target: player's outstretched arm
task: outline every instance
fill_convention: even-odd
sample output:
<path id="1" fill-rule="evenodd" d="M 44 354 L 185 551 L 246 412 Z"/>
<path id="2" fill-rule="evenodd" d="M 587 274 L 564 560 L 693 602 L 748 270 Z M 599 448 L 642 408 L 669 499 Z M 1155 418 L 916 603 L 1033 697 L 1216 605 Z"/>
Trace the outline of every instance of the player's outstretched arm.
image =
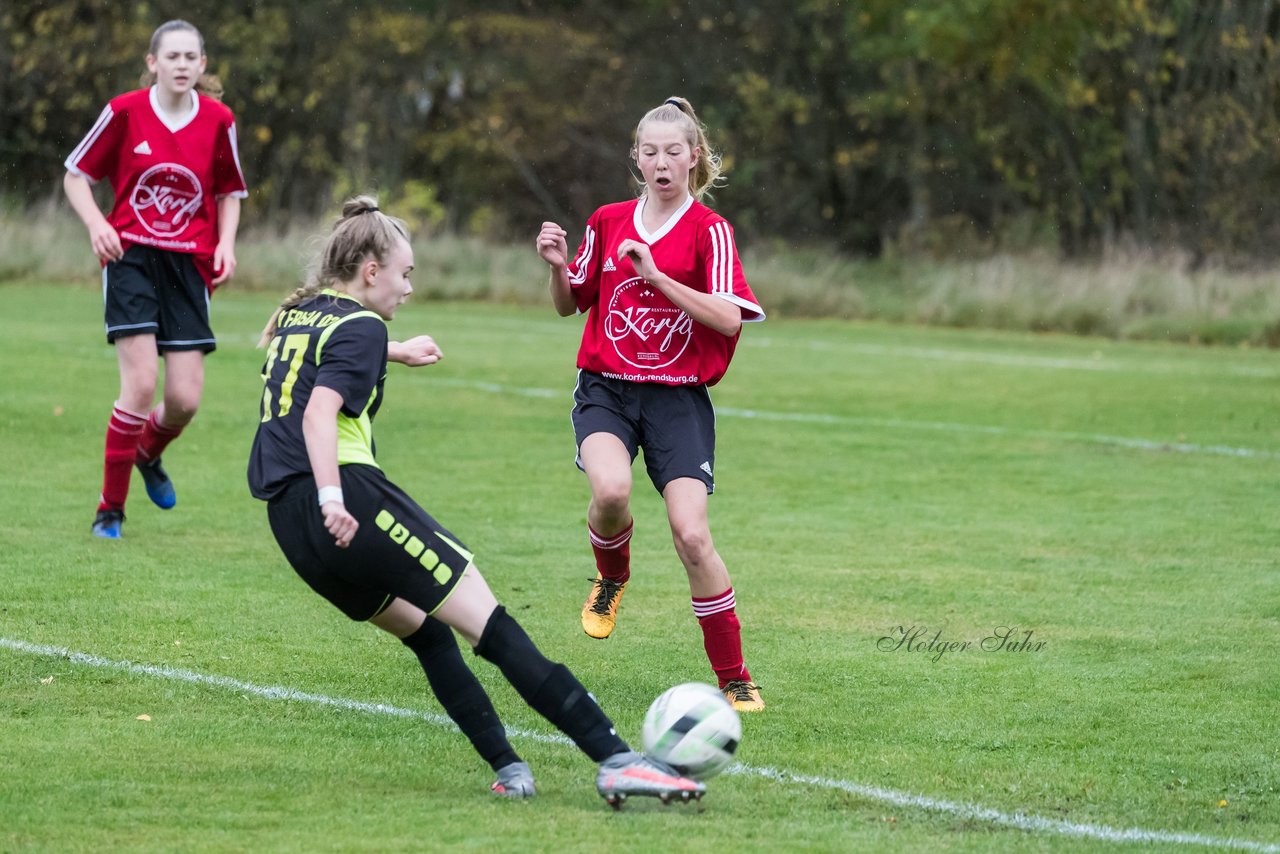
<path id="1" fill-rule="evenodd" d="M 430 335 L 419 335 L 404 342 L 388 341 L 388 360 L 412 367 L 431 365 L 443 358 L 443 352 Z"/>

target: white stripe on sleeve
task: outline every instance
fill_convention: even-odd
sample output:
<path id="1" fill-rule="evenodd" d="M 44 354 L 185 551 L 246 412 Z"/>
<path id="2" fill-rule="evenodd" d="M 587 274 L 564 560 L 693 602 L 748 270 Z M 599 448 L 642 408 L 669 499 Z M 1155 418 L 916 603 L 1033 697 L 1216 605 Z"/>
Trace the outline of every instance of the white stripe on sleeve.
<path id="1" fill-rule="evenodd" d="M 234 164 L 242 186 L 248 186 L 245 180 L 238 150 L 238 138 L 235 124 L 233 121 L 228 127 L 228 138 L 233 157 Z M 238 192 L 233 194 L 242 198 L 247 196 L 247 191 L 242 195 Z"/>
<path id="2" fill-rule="evenodd" d="M 569 281 L 572 286 L 581 285 L 585 280 L 588 267 L 594 251 L 595 231 L 588 225 L 585 232 L 583 247 L 578 257 L 574 259 L 569 269 Z"/>
<path id="3" fill-rule="evenodd" d="M 115 113 L 109 103 L 103 110 L 89 132 L 69 156 L 65 162 L 66 168 L 74 174 L 83 176 L 92 183 L 96 183 L 99 178 L 88 174 L 79 167 L 79 162 L 100 136 L 110 123 Z"/>
<path id="4" fill-rule="evenodd" d="M 732 293 L 732 265 L 733 255 L 732 240 L 727 223 L 722 221 L 711 226 L 711 235 L 713 250 L 710 294 L 725 294 Z"/>

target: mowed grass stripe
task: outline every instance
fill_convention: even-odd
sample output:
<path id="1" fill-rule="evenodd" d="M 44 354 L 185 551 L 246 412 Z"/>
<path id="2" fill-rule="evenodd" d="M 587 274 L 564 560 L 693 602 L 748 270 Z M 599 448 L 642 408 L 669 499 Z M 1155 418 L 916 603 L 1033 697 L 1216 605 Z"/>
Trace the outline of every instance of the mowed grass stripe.
<path id="1" fill-rule="evenodd" d="M 976 804 L 943 800 L 844 780 L 826 778 L 785 769 L 754 767 L 736 761 L 725 770 L 725 774 L 760 777 L 779 784 L 845 791 L 859 797 L 901 807 L 951 814 L 959 817 L 1031 832 L 1116 842 L 1187 845 L 1270 853 L 1280 852 L 1280 846 L 1246 840 L 1137 828 L 1117 828 L 1064 821 L 1019 813 L 1008 814 Z M 87 653 L 0 637 L 0 646 L 18 653 L 65 659 L 74 664 L 122 671 L 135 675 L 206 685 L 246 693 L 267 700 L 282 700 L 320 705 L 361 713 L 415 719 L 456 729 L 446 716 L 391 705 L 323 695 L 284 686 L 260 686 L 230 677 L 198 673 L 184 669 L 113 660 Z M 572 741 L 561 735 L 508 727 L 509 736 L 571 747 Z"/>
<path id="2" fill-rule="evenodd" d="M 1000 426 L 844 416 L 809 412 L 780 412 L 720 406 L 716 410 L 717 416 L 824 426 L 847 426 L 891 430 L 917 430 L 1033 438 L 1064 442 L 1080 442 L 1118 446 L 1137 450 L 1250 458 L 1280 458 L 1280 452 L 1260 449 L 1198 444 L 1142 438 L 1044 430 L 1023 430 Z M 475 380 L 437 379 L 437 384 L 477 390 L 495 394 L 544 399 L 564 399 L 564 391 L 546 388 L 508 386 L 496 383 Z"/>

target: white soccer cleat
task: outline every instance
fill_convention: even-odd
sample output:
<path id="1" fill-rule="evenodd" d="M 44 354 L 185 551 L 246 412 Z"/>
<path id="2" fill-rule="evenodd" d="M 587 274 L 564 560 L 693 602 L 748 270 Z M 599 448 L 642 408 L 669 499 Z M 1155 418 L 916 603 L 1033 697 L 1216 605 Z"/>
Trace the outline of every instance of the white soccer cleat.
<path id="1" fill-rule="evenodd" d="M 491 786 L 491 791 L 497 796 L 515 799 L 525 799 L 535 797 L 536 791 L 533 776 L 527 762 L 513 762 L 497 770 L 497 779 Z"/>
<path id="2" fill-rule="evenodd" d="M 619 809 L 629 796 L 643 796 L 656 797 L 666 805 L 676 799 L 686 802 L 700 799 L 706 791 L 704 784 L 682 776 L 670 766 L 648 756 L 632 751 L 627 751 L 610 757 L 600 764 L 596 782 L 598 792 L 613 809 Z"/>

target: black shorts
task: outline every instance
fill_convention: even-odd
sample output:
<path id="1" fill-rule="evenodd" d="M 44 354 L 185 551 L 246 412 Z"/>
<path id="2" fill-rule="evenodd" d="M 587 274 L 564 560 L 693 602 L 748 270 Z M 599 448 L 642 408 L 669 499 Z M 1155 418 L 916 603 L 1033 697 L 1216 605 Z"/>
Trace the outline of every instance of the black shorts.
<path id="1" fill-rule="evenodd" d="M 574 393 L 574 408 L 571 416 L 579 452 L 584 439 L 593 433 L 604 432 L 617 436 L 627 448 L 633 462 L 639 449 L 643 447 L 646 469 L 651 481 L 660 494 L 672 480 L 689 476 L 703 482 L 709 494 L 714 491 L 715 414 L 707 387 L 703 385 L 672 386 L 654 383 L 638 383 L 608 378 L 580 369 Z M 580 452 L 576 464 L 582 469 Z"/>
<path id="2" fill-rule="evenodd" d="M 352 464 L 339 468 L 346 509 L 360 523 L 356 534 L 346 549 L 337 547 L 333 536 L 325 529 L 313 477 L 307 476 L 296 479 L 268 503 L 268 518 L 273 533 L 288 562 L 308 585 L 353 620 L 365 621 L 382 612 L 394 598 L 403 598 L 429 614 L 438 609 L 449 596 L 473 557 L 466 547 L 373 466 Z"/>
<path id="3" fill-rule="evenodd" d="M 121 260 L 110 262 L 102 269 L 107 342 L 113 343 L 120 338 L 143 334 L 155 335 L 158 351 L 199 351 L 207 353 L 216 349 L 216 341 L 209 322 L 209 293 L 191 255 L 132 244 Z"/>

